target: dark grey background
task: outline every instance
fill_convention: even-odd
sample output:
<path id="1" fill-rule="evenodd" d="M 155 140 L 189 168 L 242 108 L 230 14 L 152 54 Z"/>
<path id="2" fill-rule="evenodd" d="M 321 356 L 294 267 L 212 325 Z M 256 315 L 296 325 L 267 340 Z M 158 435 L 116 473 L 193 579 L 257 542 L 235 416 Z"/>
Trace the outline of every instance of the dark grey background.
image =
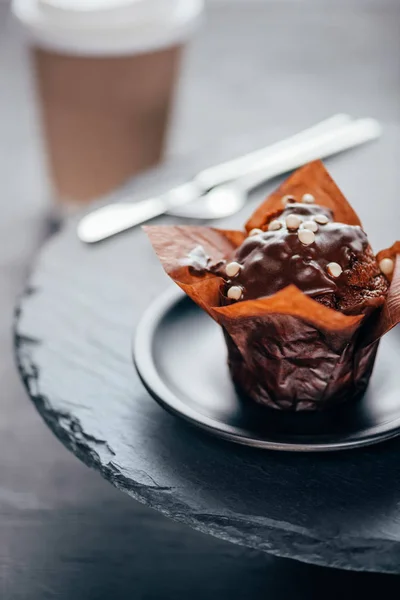
<path id="1" fill-rule="evenodd" d="M 44 220 L 46 191 L 28 73 L 19 37 L 0 7 L 0 174 L 2 183 L 0 233 L 1 436 L 0 447 L 0 598 L 13 598 L 178 598 L 211 596 L 293 598 L 352 596 L 352 589 L 377 591 L 398 581 L 388 576 L 351 574 L 279 560 L 215 540 L 171 522 L 122 495 L 72 457 L 48 431 L 27 400 L 16 375 L 11 353 L 11 321 L 14 298 L 21 288 L 32 256 L 46 233 Z M 332 170 L 361 213 L 375 245 L 384 245 L 399 221 L 399 204 L 391 200 L 398 190 L 400 65 L 399 17 L 400 8 L 396 2 L 292 2 L 281 0 L 277 2 L 228 2 L 229 11 L 217 3 L 188 60 L 174 126 L 170 155 L 173 162 L 190 168 L 280 137 L 338 110 L 375 115 L 386 125 L 383 144 L 359 150 L 348 165 L 341 156 L 335 163 Z M 376 198 L 384 210 L 361 211 L 366 198 Z M 255 122 L 254 113 L 265 103 L 265 123 Z M 266 40 L 260 53 L 260 39 Z"/>

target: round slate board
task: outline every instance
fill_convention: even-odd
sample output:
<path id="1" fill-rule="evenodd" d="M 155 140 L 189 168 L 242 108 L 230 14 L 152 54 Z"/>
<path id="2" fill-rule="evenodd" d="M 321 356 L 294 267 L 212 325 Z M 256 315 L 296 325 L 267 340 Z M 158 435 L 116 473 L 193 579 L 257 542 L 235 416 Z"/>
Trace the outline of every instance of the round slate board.
<path id="1" fill-rule="evenodd" d="M 230 541 L 283 556 L 321 564 L 361 570 L 400 571 L 400 442 L 395 440 L 365 449 L 331 454 L 304 454 L 278 453 L 244 447 L 212 438 L 168 414 L 151 399 L 141 384 L 131 362 L 131 336 L 148 304 L 168 287 L 168 281 L 143 233 L 137 229 L 97 246 L 83 246 L 75 236 L 76 222 L 70 222 L 42 251 L 18 308 L 16 320 L 16 352 L 21 374 L 30 395 L 44 419 L 63 443 L 88 465 L 95 468 L 114 485 L 141 501 L 171 517 L 202 531 Z M 236 222 L 243 222 L 245 215 L 238 215 Z M 400 336 L 400 328 L 392 336 Z"/>

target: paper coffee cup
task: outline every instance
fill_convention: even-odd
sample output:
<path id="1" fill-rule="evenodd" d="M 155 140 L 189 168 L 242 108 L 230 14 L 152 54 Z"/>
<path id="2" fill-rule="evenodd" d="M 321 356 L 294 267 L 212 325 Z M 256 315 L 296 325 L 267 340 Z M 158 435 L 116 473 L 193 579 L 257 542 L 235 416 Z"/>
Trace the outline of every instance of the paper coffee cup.
<path id="1" fill-rule="evenodd" d="M 203 8 L 203 0 L 13 0 L 13 12 L 28 33 L 31 43 L 52 181 L 58 198 L 68 202 L 87 201 L 110 192 L 134 174 L 156 164 L 162 156 L 168 123 L 179 67 L 182 48 L 198 24 Z"/>

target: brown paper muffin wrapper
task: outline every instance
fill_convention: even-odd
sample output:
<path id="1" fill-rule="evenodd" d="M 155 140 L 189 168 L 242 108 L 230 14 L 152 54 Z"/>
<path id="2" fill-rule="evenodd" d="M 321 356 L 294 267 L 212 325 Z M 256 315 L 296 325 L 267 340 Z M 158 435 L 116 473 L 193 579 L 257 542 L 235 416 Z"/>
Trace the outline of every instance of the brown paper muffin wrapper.
<path id="1" fill-rule="evenodd" d="M 372 371 L 380 338 L 400 321 L 400 241 L 377 254 L 378 260 L 389 257 L 396 261 L 388 295 L 365 303 L 360 314 L 346 315 L 320 304 L 294 286 L 290 286 L 269 297 L 238 302 L 227 306 L 220 306 L 222 278 L 210 273 L 199 276 L 190 267 L 195 263 L 200 267 L 203 254 L 195 251 L 201 246 L 214 263 L 223 260 L 230 260 L 246 236 L 246 232 L 225 230 L 195 226 L 151 226 L 144 228 L 166 272 L 185 293 L 214 319 L 222 327 L 228 350 L 228 364 L 233 381 L 239 390 L 255 402 L 281 410 L 321 410 L 358 397 L 365 391 Z M 253 213 L 245 227 L 247 232 L 255 227 L 264 229 L 269 221 L 282 210 L 282 197 L 289 194 L 299 198 L 305 193 L 312 193 L 317 199 L 318 204 L 330 208 L 336 221 L 361 226 L 360 220 L 329 175 L 319 160 L 298 170 Z"/>

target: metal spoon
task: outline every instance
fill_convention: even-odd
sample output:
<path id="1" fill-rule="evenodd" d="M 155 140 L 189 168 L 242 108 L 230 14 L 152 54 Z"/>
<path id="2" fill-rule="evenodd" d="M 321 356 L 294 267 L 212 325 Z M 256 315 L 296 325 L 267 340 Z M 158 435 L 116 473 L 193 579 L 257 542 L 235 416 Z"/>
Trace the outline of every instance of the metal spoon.
<path id="1" fill-rule="evenodd" d="M 135 204 L 119 203 L 102 208 L 84 217 L 78 225 L 78 237 L 87 244 L 99 241 L 142 223 L 174 208 L 174 214 L 194 219 L 211 220 L 233 215 L 243 207 L 250 191 L 271 178 L 296 168 L 312 160 L 332 155 L 378 137 L 381 132 L 380 124 L 372 119 L 360 119 L 346 124 L 332 131 L 326 131 L 314 137 L 300 135 L 300 141 L 288 148 L 285 143 L 272 155 L 268 152 L 264 159 L 256 163 L 256 167 L 233 183 L 215 187 L 202 196 L 202 185 L 193 181 L 182 185 L 161 196 Z"/>

